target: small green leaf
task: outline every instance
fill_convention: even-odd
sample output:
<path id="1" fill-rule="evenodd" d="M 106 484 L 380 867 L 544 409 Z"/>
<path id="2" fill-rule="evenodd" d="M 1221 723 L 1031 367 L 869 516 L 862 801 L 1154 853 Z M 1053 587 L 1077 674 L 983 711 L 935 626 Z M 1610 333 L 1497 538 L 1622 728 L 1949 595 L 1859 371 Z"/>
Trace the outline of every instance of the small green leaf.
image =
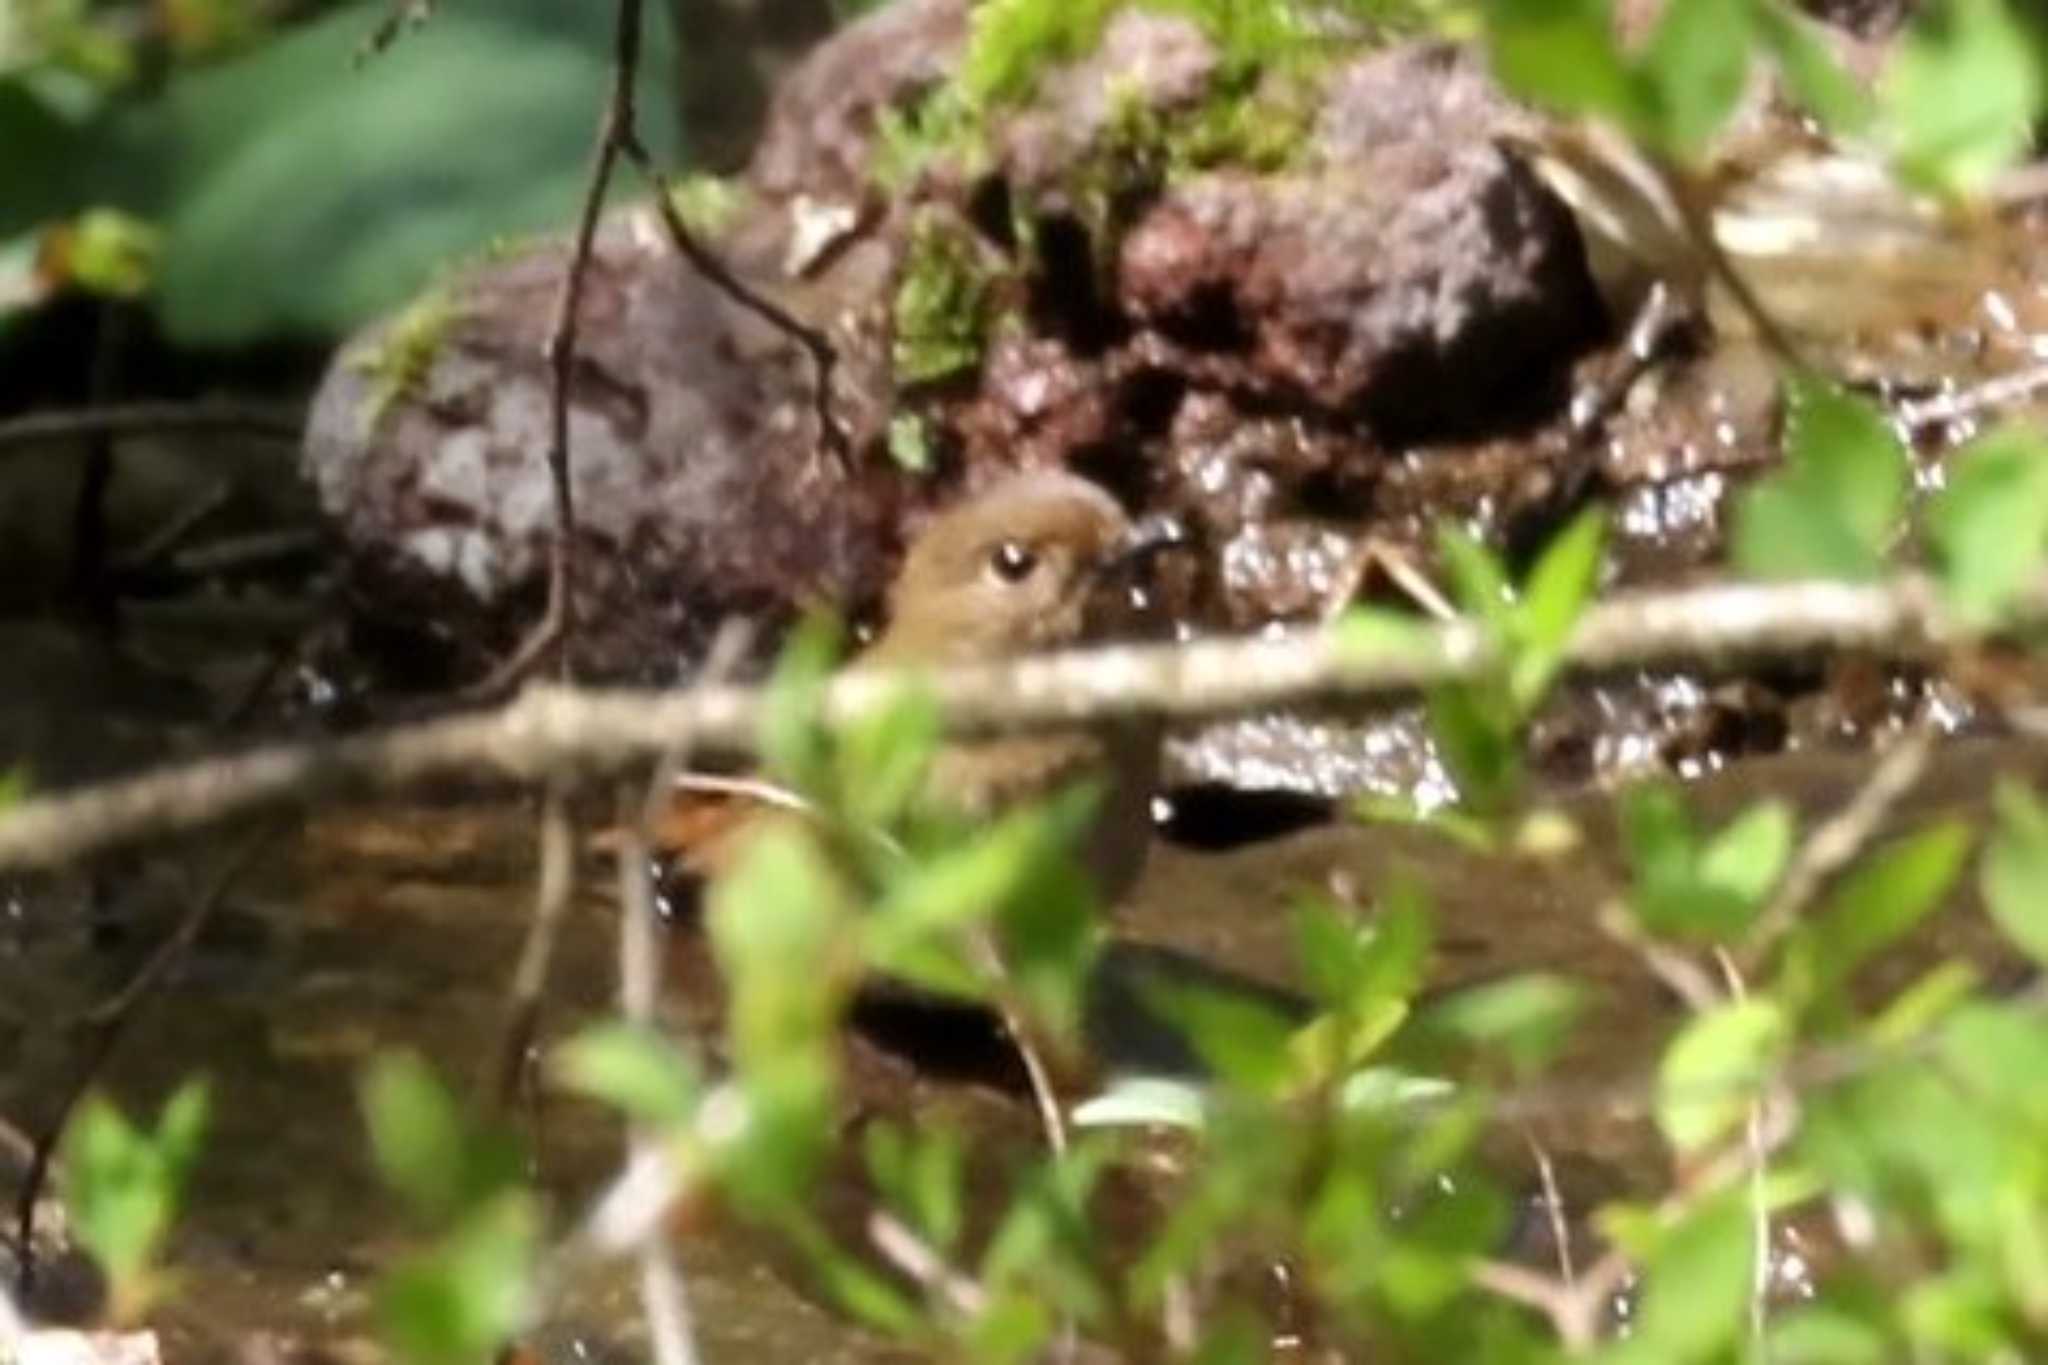
<path id="1" fill-rule="evenodd" d="M 524 1191 L 508 1190 L 470 1212 L 440 1246 L 400 1263 L 381 1283 L 377 1297 L 378 1314 L 386 1336 L 402 1359 L 414 1365 L 487 1365 L 526 1323 L 530 1312 L 529 1279 L 539 1239 L 540 1219 L 533 1198 Z"/>
<path id="2" fill-rule="evenodd" d="M 1781 579 L 1821 577 L 1864 581 L 1879 573 L 1887 545 L 1903 509 L 1910 471 L 1905 451 L 1884 416 L 1871 403 L 1818 380 L 1796 376 L 1787 383 L 1786 468 L 1747 493 L 1738 518 L 1733 553 L 1738 566 L 1754 576 Z"/>
<path id="3" fill-rule="evenodd" d="M 829 619 L 814 616 L 801 623 L 783 649 L 770 682 L 762 723 L 762 755 L 772 776 L 805 796 L 831 806 L 836 795 L 826 790 L 831 772 L 829 740 L 819 719 L 822 694 L 842 654 L 841 629 Z"/>
<path id="4" fill-rule="evenodd" d="M 1662 1236 L 1646 1267 L 1647 1291 L 1630 1349 L 1641 1359 L 1670 1365 L 1716 1358 L 1716 1353 L 1738 1340 L 1747 1327 L 1754 1272 L 1755 1238 L 1751 1212 L 1744 1199 L 1725 1195 L 1692 1212 Z"/>
<path id="5" fill-rule="evenodd" d="M 1995 791 L 1996 832 L 1985 855 L 1980 876 L 1986 908 L 2010 941 L 2039 963 L 2048 963 L 2048 810 L 2032 792 L 2012 778 L 2002 779 Z"/>
<path id="6" fill-rule="evenodd" d="M 1509 678 L 1510 693 L 1524 714 L 1532 710 L 1547 692 L 1565 656 L 1575 626 L 1599 584 L 1608 520 L 1604 509 L 1596 506 L 1581 513 L 1545 550 L 1528 577 L 1515 614 L 1514 651 Z"/>
<path id="7" fill-rule="evenodd" d="M 1993 625 L 2016 594 L 2040 573 L 2048 543 L 2048 445 L 2032 432 L 2010 427 L 1975 440 L 1950 457 L 1947 486 L 1928 507 L 1928 527 L 1943 568 L 1943 586 L 1950 607 L 1968 623 L 1981 627 Z"/>
<path id="8" fill-rule="evenodd" d="M 1425 1031 L 1481 1050 L 1500 1050 L 1514 1070 L 1526 1074 L 1538 1070 L 1555 1054 L 1586 1002 L 1582 986 L 1566 977 L 1545 973 L 1526 973 L 1458 991 L 1431 1009 L 1425 1017 Z"/>
<path id="9" fill-rule="evenodd" d="M 1639 66 L 1657 109 L 1659 142 L 1683 160 L 1698 161 L 1734 109 L 1749 80 L 1752 0 L 1671 0 L 1665 6 Z"/>
<path id="10" fill-rule="evenodd" d="M 2019 160 L 2031 144 L 2031 123 L 2042 111 L 2043 75 L 2035 42 L 2004 0 L 1926 0 L 1899 42 L 1881 88 L 1888 129 L 1902 171 L 1923 185 L 1946 192 L 1969 192 Z"/>
<path id="11" fill-rule="evenodd" d="M 929 425 L 921 415 L 914 413 L 900 413 L 891 418 L 888 429 L 887 444 L 890 455 L 899 467 L 916 474 L 928 473 L 933 468 L 934 460 Z"/>
<path id="12" fill-rule="evenodd" d="M 1767 800 L 1752 806 L 1711 838 L 1699 857 L 1698 870 L 1702 882 L 1731 894 L 1745 904 L 1757 908 L 1776 885 L 1791 856 L 1796 826 L 1790 805 L 1782 800 Z"/>
<path id="13" fill-rule="evenodd" d="M 208 1114 L 208 1088 L 202 1079 L 183 1083 L 162 1108 L 154 1133 L 136 1129 L 104 1096 L 91 1096 L 69 1126 L 64 1146 L 63 1189 L 67 1210 L 80 1243 L 90 1252 L 112 1284 L 118 1316 L 133 1317 L 146 1309 L 152 1296 L 151 1265 L 172 1225 L 190 1172 L 197 1161 Z"/>
<path id="14" fill-rule="evenodd" d="M 1581 114 L 1607 119 L 1628 132 L 1642 132 L 1650 125 L 1650 118 L 1641 87 L 1623 59 L 1615 35 L 1614 20 L 1608 0 L 1488 0 L 1486 29 L 1496 76 L 1511 93 L 1569 115 Z"/>
<path id="15" fill-rule="evenodd" d="M 911 1131 L 880 1119 L 868 1125 L 862 1139 L 867 1168 L 884 1197 L 935 1250 L 950 1254 L 960 1235 L 964 1222 L 967 1149 L 959 1134 L 940 1124 L 928 1124 Z"/>
<path id="16" fill-rule="evenodd" d="M 1482 814 L 1498 813 L 1510 804 L 1522 778 L 1523 758 L 1516 717 L 1511 706 L 1493 690 L 1466 684 L 1450 684 L 1430 690 L 1425 702 L 1434 737 L 1446 766 L 1456 785 L 1461 802 Z"/>
<path id="17" fill-rule="evenodd" d="M 1765 998 L 1729 1003 L 1692 1018 L 1667 1049 L 1659 1066 L 1657 1118 L 1665 1137 L 1681 1156 L 1693 1155 L 1715 1143 L 1743 1119 L 1790 1038 L 1790 1022 L 1781 1007 Z"/>
<path id="18" fill-rule="evenodd" d="M 1815 22 L 1789 6 L 1775 3 L 1753 5 L 1751 15 L 1760 43 L 1771 52 L 1791 96 L 1838 138 L 1859 133 L 1867 127 L 1874 113 L 1871 100 L 1862 85 L 1836 61 L 1829 43 Z"/>
<path id="19" fill-rule="evenodd" d="M 886 705 L 839 732 L 836 768 L 842 818 L 854 826 L 887 829 L 901 820 L 920 795 L 943 729 L 939 712 L 929 696 L 915 690 L 892 697 Z"/>
<path id="20" fill-rule="evenodd" d="M 1080 1128 L 1155 1127 L 1200 1131 L 1204 1121 L 1205 1104 L 1203 1088 L 1188 1082 L 1155 1076 L 1135 1076 L 1116 1079 L 1103 1092 L 1076 1106 L 1069 1118 Z"/>
<path id="21" fill-rule="evenodd" d="M 17 765 L 0 772 L 0 812 L 26 799 L 32 788 L 31 772 L 26 765 Z"/>
<path id="22" fill-rule="evenodd" d="M 1295 1021 L 1262 999 L 1154 971 L 1141 976 L 1136 983 L 1142 999 L 1181 1035 L 1192 1051 L 1215 1074 L 1231 1084 L 1255 1094 L 1275 1095 L 1289 1075 Z"/>
<path id="23" fill-rule="evenodd" d="M 382 1054 L 371 1061 L 360 1080 L 360 1100 L 369 1130 L 373 1154 L 383 1179 L 424 1217 L 434 1220 L 453 1212 L 463 1183 L 465 1124 L 454 1100 L 419 1053 L 407 1050 Z"/>
<path id="24" fill-rule="evenodd" d="M 1513 631 L 1516 596 L 1503 565 L 1491 549 L 1462 529 L 1449 524 L 1438 527 L 1438 551 L 1460 609 L 1476 617 L 1505 639 Z"/>
<path id="25" fill-rule="evenodd" d="M 702 1094 L 702 1079 L 695 1064 L 671 1042 L 651 1029 L 619 1020 L 589 1027 L 557 1050 L 552 1062 L 555 1070 L 567 1084 L 641 1121 L 664 1127 L 676 1127 L 692 1121 Z"/>
<path id="26" fill-rule="evenodd" d="M 1334 644 L 1347 660 L 1376 664 L 1391 660 L 1431 658 L 1433 637 L 1428 624 L 1408 614 L 1367 606 L 1354 606 L 1343 613 L 1331 627 Z"/>
<path id="27" fill-rule="evenodd" d="M 1937 907 L 1959 874 L 1969 847 L 1970 831 L 1961 822 L 1950 820 L 1885 845 L 1855 867 L 1796 936 L 1788 949 L 1787 972 L 1794 991 L 1802 995 L 1810 989 L 1824 992 L 1847 980 L 1868 958 L 1899 940 Z"/>

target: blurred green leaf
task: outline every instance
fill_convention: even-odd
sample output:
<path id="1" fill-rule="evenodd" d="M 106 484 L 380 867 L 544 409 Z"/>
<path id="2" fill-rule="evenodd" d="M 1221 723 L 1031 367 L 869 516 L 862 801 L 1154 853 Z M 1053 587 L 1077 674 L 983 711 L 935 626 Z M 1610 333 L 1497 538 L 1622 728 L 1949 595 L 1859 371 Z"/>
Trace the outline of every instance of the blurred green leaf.
<path id="1" fill-rule="evenodd" d="M 89 1098 L 69 1126 L 65 1137 L 62 1182 L 66 1208 L 79 1243 L 93 1256 L 113 1287 L 116 1315 L 131 1319 L 147 1308 L 154 1291 L 151 1266 L 175 1218 L 190 1171 L 196 1163 L 208 1117 L 208 1087 L 202 1079 L 184 1082 L 164 1105 L 153 1132 L 138 1129 L 103 1095 Z"/>
<path id="2" fill-rule="evenodd" d="M 402 1050 L 378 1054 L 364 1069 L 359 1084 L 359 1096 L 379 1173 L 423 1221 L 440 1224 L 494 1197 L 521 1180 L 522 1162 L 517 1141 L 507 1132 L 470 1122 L 426 1061 L 417 1052 Z"/>
<path id="3" fill-rule="evenodd" d="M 1449 524 L 1438 527 L 1437 548 L 1460 610 L 1479 619 L 1505 641 L 1513 629 L 1516 594 L 1499 559 L 1492 550 L 1463 529 Z"/>
<path id="4" fill-rule="evenodd" d="M 1543 698 L 1563 661 L 1574 627 L 1599 586 L 1606 536 L 1606 509 L 1596 506 L 1583 512 L 1546 547 L 1529 575 L 1514 615 L 1515 646 L 1509 680 L 1510 693 L 1525 715 Z"/>
<path id="5" fill-rule="evenodd" d="M 1137 978 L 1141 998 L 1179 1033 L 1205 1066 L 1224 1081 L 1254 1095 L 1276 1094 L 1290 1072 L 1290 1045 L 1296 1030 L 1295 1021 L 1261 998 L 1151 971 Z"/>
<path id="6" fill-rule="evenodd" d="M 1747 1307 L 1752 1293 L 1755 1241 L 1751 1212 L 1743 1197 L 1724 1195 L 1688 1213 L 1681 1222 L 1663 1234 L 1645 1269 L 1647 1290 L 1633 1334 L 1614 1359 L 1671 1365 L 1714 1359 L 1747 1330 Z"/>
<path id="7" fill-rule="evenodd" d="M 1970 830 L 1958 821 L 1943 821 L 1919 833 L 1886 844 L 1858 863 L 1794 935 L 1787 948 L 1786 977 L 1793 999 L 1826 992 L 1848 979 L 1866 960 L 1904 936 L 1937 907 L 1960 872 L 1970 841 Z"/>
<path id="8" fill-rule="evenodd" d="M 1965 193 L 1982 187 L 1998 172 L 2016 163 L 2031 145 L 2031 124 L 2042 113 L 2043 79 L 2040 55 L 2007 0 L 1924 0 L 1895 49 L 1881 89 L 1888 133 L 1901 169 L 1920 184 L 1946 192 Z"/>
<path id="9" fill-rule="evenodd" d="M 1450 684 L 1430 690 L 1425 700 L 1433 737 L 1464 805 L 1481 814 L 1494 815 L 1506 810 L 1519 786 L 1524 769 L 1519 720 L 1505 698 L 1495 695 L 1495 690 L 1467 684 Z"/>
<path id="10" fill-rule="evenodd" d="M 830 790 L 834 771 L 831 759 L 831 742 L 820 715 L 823 692 L 842 656 L 843 634 L 835 621 L 814 615 L 797 626 L 780 653 L 771 679 L 762 721 L 762 756 L 770 774 L 802 795 L 835 809 L 838 793 Z"/>
<path id="11" fill-rule="evenodd" d="M 1699 876 L 1709 885 L 1722 889 L 1753 906 L 1759 906 L 1778 882 L 1791 856 L 1796 826 L 1789 803 L 1774 798 L 1751 806 L 1710 838 L 1699 860 Z"/>
<path id="12" fill-rule="evenodd" d="M 664 1127 L 677 1127 L 692 1121 L 702 1097 L 703 1083 L 697 1067 L 674 1043 L 648 1027 L 617 1020 L 591 1026 L 564 1044 L 553 1056 L 553 1067 L 566 1083 L 640 1121 Z"/>
<path id="13" fill-rule="evenodd" d="M 1986 908 L 2008 939 L 2038 963 L 2048 963 L 2048 810 L 2031 791 L 2012 778 L 2002 779 L 1995 790 L 1996 831 L 1985 853 L 1980 876 Z"/>
<path id="14" fill-rule="evenodd" d="M 962 1232 L 965 1219 L 965 1186 L 967 1149 L 959 1134 L 940 1123 L 909 1130 L 879 1119 L 869 1124 L 862 1138 L 867 1167 L 883 1197 L 929 1245 L 942 1254 L 950 1254 Z"/>
<path id="15" fill-rule="evenodd" d="M 1331 627 L 1334 643 L 1348 661 L 1371 662 L 1428 657 L 1432 638 L 1428 623 L 1408 614 L 1367 606 L 1355 606 L 1346 610 Z"/>
<path id="16" fill-rule="evenodd" d="M 1192 1083 L 1163 1077 L 1134 1076 L 1115 1079 L 1102 1093 L 1077 1105 L 1070 1116 L 1076 1127 L 1160 1127 L 1198 1131 L 1204 1126 L 1204 1089 Z"/>
<path id="17" fill-rule="evenodd" d="M 1455 1041 L 1485 1053 L 1500 1052 L 1518 1073 L 1535 1073 L 1554 1056 L 1587 1001 L 1582 985 L 1567 978 L 1550 973 L 1524 973 L 1496 982 L 1460 989 L 1433 1007 L 1422 1018 L 1427 1034 Z"/>
<path id="18" fill-rule="evenodd" d="M 1968 622 L 1979 627 L 1993 625 L 2016 594 L 2040 573 L 2048 543 L 2048 443 L 2035 433 L 2014 426 L 1977 439 L 1950 457 L 1947 466 L 1947 485 L 1928 507 L 1928 527 L 1942 565 L 1944 593 L 1951 608 Z"/>
<path id="19" fill-rule="evenodd" d="M 442 1243 L 397 1265 L 380 1283 L 377 1298 L 378 1315 L 386 1337 L 402 1360 L 418 1365 L 488 1365 L 529 1318 L 528 1283 L 540 1233 L 540 1219 L 531 1194 L 509 1189 L 470 1211 Z"/>
<path id="20" fill-rule="evenodd" d="M 1657 129 L 1664 147 L 1685 161 L 1698 160 L 1733 111 L 1748 82 L 1752 41 L 1752 0 L 1668 0 L 1652 34 L 1639 68 L 1657 112 Z"/>
<path id="21" fill-rule="evenodd" d="M 1689 1020 L 1666 1050 L 1658 1068 L 1657 1121 L 1666 1138 L 1681 1157 L 1694 1155 L 1718 1141 L 1743 1119 L 1791 1037 L 1790 1022 L 1781 1007 L 1768 999 L 1755 998 L 1723 1005 Z"/>
<path id="22" fill-rule="evenodd" d="M 941 718 L 930 698 L 913 692 L 895 697 L 887 705 L 853 725 L 842 728 L 837 737 L 837 769 L 842 817 L 856 826 L 889 828 L 902 818 L 922 792 L 932 758 L 942 734 Z"/>
<path id="23" fill-rule="evenodd" d="M 1780 1365 L 1884 1365 L 1894 1358 L 1894 1346 L 1879 1324 L 1826 1301 L 1798 1306 L 1769 1323 L 1768 1358 Z"/>
<path id="24" fill-rule="evenodd" d="M 1814 379 L 1798 376 L 1787 381 L 1786 469 L 1748 491 L 1739 508 L 1732 555 L 1744 573 L 1771 579 L 1826 578 L 1864 581 L 1876 575 L 1903 507 L 1909 472 L 1905 451 L 1883 415 L 1870 402 Z"/>
<path id="25" fill-rule="evenodd" d="M 1733 941 L 1752 923 L 1790 856 L 1793 832 L 1790 810 L 1783 802 L 1760 802 L 1702 844 L 1678 792 L 1668 784 L 1652 783 L 1624 791 L 1621 802 L 1621 830 L 1632 873 L 1630 905 L 1645 928 L 1656 934 Z"/>
<path id="26" fill-rule="evenodd" d="M 16 765 L 0 771 L 0 812 L 24 800 L 32 791 L 32 778 L 27 765 Z"/>
<path id="27" fill-rule="evenodd" d="M 136 298 L 147 292 L 153 282 L 161 247 L 161 234 L 154 227 L 130 214 L 105 207 L 86 210 L 57 232 L 60 243 L 55 252 L 64 280 L 91 293 L 118 298 Z"/>
<path id="28" fill-rule="evenodd" d="M 1616 42 L 1614 20 L 1608 0 L 1486 0 L 1486 27 L 1494 69 L 1502 84 L 1512 93 L 1565 114 L 1581 114 L 1607 119 L 1626 131 L 1642 133 L 1652 121 L 1639 81 L 1627 65 Z"/>
<path id="29" fill-rule="evenodd" d="M 1790 95 L 1837 138 L 1861 133 L 1873 116 L 1872 101 L 1864 88 L 1837 60 L 1818 23 L 1782 2 L 1753 5 L 1751 15 L 1759 41 L 1772 53 Z"/>

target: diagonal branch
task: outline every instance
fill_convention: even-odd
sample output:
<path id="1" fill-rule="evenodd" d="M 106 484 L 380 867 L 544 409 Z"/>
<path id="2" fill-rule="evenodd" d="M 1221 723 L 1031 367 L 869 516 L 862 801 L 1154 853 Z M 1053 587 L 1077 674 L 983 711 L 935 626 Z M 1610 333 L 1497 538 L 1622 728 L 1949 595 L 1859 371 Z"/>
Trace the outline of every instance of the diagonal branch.
<path id="1" fill-rule="evenodd" d="M 187 832 L 240 813 L 324 795 L 393 790 L 448 776 L 491 776 L 529 781 L 560 775 L 608 775 L 650 761 L 687 738 L 707 752 L 752 752 L 765 710 L 763 689 L 722 685 L 670 691 L 535 686 L 499 709 L 410 724 L 359 736 L 278 745 L 182 764 L 20 804 L 0 815 L 0 869 L 55 866 L 137 837 Z M 1415 643 L 1396 652 L 1362 652 L 1340 628 L 1087 650 L 916 675 L 873 669 L 848 669 L 830 683 L 821 702 L 826 720 L 841 725 L 874 715 L 914 680 L 957 732 L 1021 729 L 1146 714 L 1186 718 L 1238 713 L 1284 705 L 1392 695 L 1480 674 L 1496 657 L 1486 631 L 1471 620 L 1416 627 Z M 1616 599 L 1587 611 L 1571 639 L 1566 662 L 1581 673 L 1659 662 L 1720 663 L 1820 649 L 1858 648 L 1893 657 L 1924 655 L 1958 636 L 1931 581 L 1907 575 L 1885 584 L 1727 585 Z M 2048 580 L 2042 580 L 2016 604 L 2015 624 L 2048 623 Z"/>

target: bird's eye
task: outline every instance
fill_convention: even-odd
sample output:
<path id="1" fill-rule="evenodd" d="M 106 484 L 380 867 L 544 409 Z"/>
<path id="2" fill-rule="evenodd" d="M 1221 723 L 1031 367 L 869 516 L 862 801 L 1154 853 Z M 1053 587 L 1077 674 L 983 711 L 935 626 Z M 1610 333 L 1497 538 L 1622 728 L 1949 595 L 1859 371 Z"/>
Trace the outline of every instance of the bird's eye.
<path id="1" fill-rule="evenodd" d="M 1003 582 L 1014 584 L 1022 582 L 1034 572 L 1039 562 L 1037 554 L 1029 547 L 1017 541 L 1003 541 L 991 552 L 990 567 Z"/>

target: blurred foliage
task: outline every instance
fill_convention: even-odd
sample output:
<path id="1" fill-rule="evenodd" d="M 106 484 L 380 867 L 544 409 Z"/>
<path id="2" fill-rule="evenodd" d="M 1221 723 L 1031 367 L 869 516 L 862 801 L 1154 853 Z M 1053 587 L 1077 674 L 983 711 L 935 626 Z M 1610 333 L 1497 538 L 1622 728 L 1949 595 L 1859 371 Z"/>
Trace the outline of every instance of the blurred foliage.
<path id="1" fill-rule="evenodd" d="M 110 1286 L 111 1312 L 116 1321 L 133 1322 L 170 1288 L 155 1264 L 178 1210 L 191 1169 L 196 1164 L 208 1118 L 208 1086 L 198 1080 L 186 1082 L 166 1101 L 154 1131 L 137 1128 L 103 1095 L 89 1098 L 67 1129 L 62 1170 L 65 1204 L 78 1239 L 106 1274 Z"/>
<path id="2" fill-rule="evenodd" d="M 446 7 L 383 54 L 357 64 L 359 50 L 384 10 L 381 3 L 343 5 L 302 20 L 274 23 L 247 0 L 185 0 L 163 5 L 32 0 L 0 34 L 0 172 L 10 189 L 0 206 L 0 317 L 61 287 L 137 292 L 149 281 L 158 315 L 175 340 L 234 345 L 281 333 L 335 335 L 404 300 L 450 263 L 505 235 L 551 230 L 574 217 L 607 85 L 612 7 L 533 0 Z M 657 157 L 672 159 L 678 147 L 671 82 L 676 57 L 664 6 L 650 6 L 641 73 L 641 129 Z M 108 222 L 154 224 L 157 234 L 127 234 L 153 250 L 107 246 L 125 265 L 110 274 L 92 251 L 53 257 L 47 244 L 63 235 L 98 243 Z"/>

